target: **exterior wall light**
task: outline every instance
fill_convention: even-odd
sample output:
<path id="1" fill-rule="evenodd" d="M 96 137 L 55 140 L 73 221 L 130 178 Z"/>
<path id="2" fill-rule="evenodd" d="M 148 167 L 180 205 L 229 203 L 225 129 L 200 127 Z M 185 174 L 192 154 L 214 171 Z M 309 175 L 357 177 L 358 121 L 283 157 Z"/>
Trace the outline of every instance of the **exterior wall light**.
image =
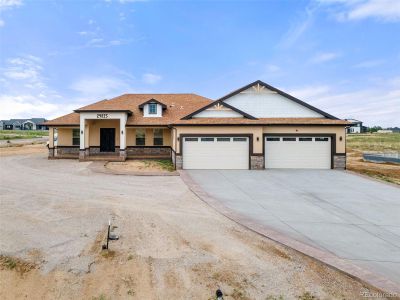
<path id="1" fill-rule="evenodd" d="M 81 135 L 83 135 L 83 130 L 81 130 Z"/>
<path id="2" fill-rule="evenodd" d="M 339 139 L 341 142 L 343 138 L 342 137 L 341 135 Z"/>
<path id="3" fill-rule="evenodd" d="M 259 141 L 259 137 L 257 137 L 257 141 Z"/>
<path id="4" fill-rule="evenodd" d="M 122 136 L 124 133 L 123 129 L 121 132 Z"/>

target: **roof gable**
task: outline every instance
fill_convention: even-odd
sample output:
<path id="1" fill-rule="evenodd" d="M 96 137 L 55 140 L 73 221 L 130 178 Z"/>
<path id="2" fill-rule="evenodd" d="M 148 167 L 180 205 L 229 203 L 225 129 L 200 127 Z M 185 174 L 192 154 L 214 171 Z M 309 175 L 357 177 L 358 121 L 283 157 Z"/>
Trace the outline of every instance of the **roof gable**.
<path id="1" fill-rule="evenodd" d="M 288 115 L 292 109 L 293 117 L 325 117 L 331 119 L 337 119 L 337 118 L 297 98 L 282 91 L 259 80 L 253 82 L 220 98 L 218 100 L 236 107 L 251 114 L 255 115 L 255 117 L 292 117 Z M 272 103 L 264 108 L 268 111 L 266 115 L 256 115 L 252 112 L 262 113 L 262 106 L 268 101 Z M 251 109 L 245 105 L 252 106 L 253 104 L 253 109 Z M 249 97 L 243 97 L 246 93 Z M 252 104 L 251 101 L 258 102 Z M 250 97 L 251 93 L 254 97 Z"/>
<path id="2" fill-rule="evenodd" d="M 167 106 L 163 103 L 162 103 L 159 101 L 153 98 L 150 98 L 152 99 L 146 101 L 138 106 L 140 110 L 141 109 L 142 110 L 146 104 L 155 103 L 161 105 L 163 110 L 167 109 Z"/>
<path id="3" fill-rule="evenodd" d="M 235 107 L 221 101 L 222 100 L 217 100 L 201 108 L 182 118 L 182 120 L 185 120 L 198 117 L 210 117 L 206 115 L 205 116 L 201 116 L 200 114 L 208 110 L 213 109 L 216 111 L 218 110 L 222 111 L 222 109 L 228 110 L 232 112 L 235 112 L 237 114 L 234 114 L 237 118 L 239 115 L 245 118 L 252 119 L 256 119 L 256 118 L 249 114 Z M 225 114 L 225 117 L 232 117 L 233 114 L 229 114 Z M 223 113 L 219 113 L 220 117 L 224 117 Z M 214 117 L 219 117 L 217 112 Z"/>

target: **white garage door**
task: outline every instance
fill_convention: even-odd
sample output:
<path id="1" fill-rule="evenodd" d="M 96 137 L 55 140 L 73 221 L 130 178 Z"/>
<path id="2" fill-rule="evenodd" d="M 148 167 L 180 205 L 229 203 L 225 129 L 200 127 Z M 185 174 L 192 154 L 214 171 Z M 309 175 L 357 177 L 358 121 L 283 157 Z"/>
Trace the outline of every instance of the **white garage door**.
<path id="1" fill-rule="evenodd" d="M 288 168 L 311 169 L 331 169 L 331 137 L 301 137 L 295 136 L 291 137 L 287 136 L 284 137 L 272 136 L 265 138 L 265 168 Z"/>
<path id="2" fill-rule="evenodd" d="M 248 137 L 185 137 L 183 141 L 183 169 L 248 169 L 249 165 L 249 141 Z"/>

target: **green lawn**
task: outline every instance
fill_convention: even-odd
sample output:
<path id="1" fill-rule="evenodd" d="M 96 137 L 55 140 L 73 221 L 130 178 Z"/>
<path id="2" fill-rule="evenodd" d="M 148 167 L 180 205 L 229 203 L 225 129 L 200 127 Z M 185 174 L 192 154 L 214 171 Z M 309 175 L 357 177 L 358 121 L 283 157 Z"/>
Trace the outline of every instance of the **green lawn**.
<path id="1" fill-rule="evenodd" d="M 365 152 L 371 151 L 388 152 L 400 152 L 400 133 L 385 133 L 387 134 L 379 133 L 372 134 L 351 134 L 347 135 L 346 146 L 348 149 L 359 150 Z"/>
<path id="2" fill-rule="evenodd" d="M 45 137 L 49 135 L 48 131 L 22 130 L 0 130 L 0 140 L 5 140 L 24 139 L 28 139 L 32 138 Z"/>

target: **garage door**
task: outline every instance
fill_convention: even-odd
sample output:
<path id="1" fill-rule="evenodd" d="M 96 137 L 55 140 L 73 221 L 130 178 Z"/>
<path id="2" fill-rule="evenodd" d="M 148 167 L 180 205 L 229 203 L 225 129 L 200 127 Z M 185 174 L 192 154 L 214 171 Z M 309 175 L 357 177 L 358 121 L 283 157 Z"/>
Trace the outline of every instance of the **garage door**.
<path id="1" fill-rule="evenodd" d="M 249 137 L 209 137 L 185 137 L 183 141 L 183 168 L 186 169 L 249 169 Z"/>
<path id="2" fill-rule="evenodd" d="M 331 137 L 301 137 L 295 136 L 289 137 L 267 136 L 265 139 L 265 168 L 288 168 L 311 169 L 331 169 Z"/>

